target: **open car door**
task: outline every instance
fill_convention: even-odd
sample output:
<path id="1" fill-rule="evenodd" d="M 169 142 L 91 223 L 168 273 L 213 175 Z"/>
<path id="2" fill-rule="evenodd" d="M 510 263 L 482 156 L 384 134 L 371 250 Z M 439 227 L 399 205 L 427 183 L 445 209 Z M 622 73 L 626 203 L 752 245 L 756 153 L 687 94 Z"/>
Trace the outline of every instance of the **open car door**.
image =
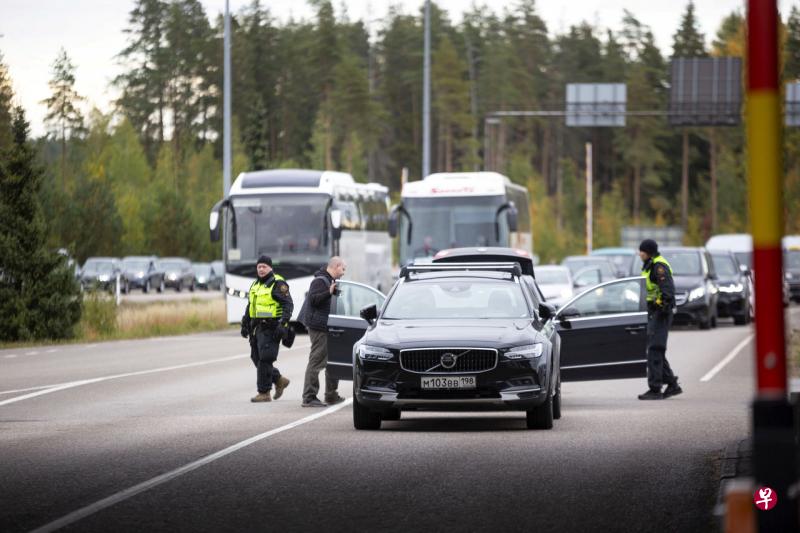
<path id="1" fill-rule="evenodd" d="M 645 281 L 643 277 L 615 280 L 598 285 L 582 293 L 566 303 L 556 314 L 555 323 L 561 339 L 561 375 L 563 381 L 596 380 L 603 379 L 640 378 L 646 376 L 646 332 L 647 322 Z"/>
<path id="2" fill-rule="evenodd" d="M 362 337 L 368 327 L 368 323 L 360 316 L 360 310 L 364 307 L 374 304 L 379 310 L 383 305 L 386 297 L 379 291 L 367 285 L 354 282 L 339 280 L 337 284 L 340 290 L 339 296 L 332 296 L 330 313 L 328 323 L 328 361 L 326 370 L 332 377 L 342 380 L 353 380 L 353 361 L 352 356 L 354 344 Z"/>

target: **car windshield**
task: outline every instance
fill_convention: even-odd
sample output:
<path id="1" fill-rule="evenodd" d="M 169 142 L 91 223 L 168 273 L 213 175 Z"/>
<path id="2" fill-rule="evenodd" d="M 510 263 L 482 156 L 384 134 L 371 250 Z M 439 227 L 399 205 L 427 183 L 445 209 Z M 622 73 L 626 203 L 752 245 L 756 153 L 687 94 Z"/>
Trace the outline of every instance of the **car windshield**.
<path id="1" fill-rule="evenodd" d="M 617 271 L 622 272 L 628 272 L 637 256 L 630 254 L 604 254 L 604 257 L 606 257 L 613 262 L 615 267 Z"/>
<path id="2" fill-rule="evenodd" d="M 734 276 L 739 274 L 739 270 L 733 258 L 727 255 L 712 255 L 712 259 L 716 273 L 722 276 Z"/>
<path id="3" fill-rule="evenodd" d="M 568 272 L 564 270 L 545 270 L 536 270 L 535 273 L 536 280 L 539 285 L 564 284 L 570 284 Z"/>
<path id="4" fill-rule="evenodd" d="M 149 265 L 149 261 L 137 260 L 128 260 L 130 261 L 125 261 L 124 265 L 126 270 L 135 271 L 144 271 L 148 269 Z"/>
<path id="5" fill-rule="evenodd" d="M 83 273 L 108 273 L 113 271 L 113 264 L 109 261 L 90 261 L 85 264 L 83 268 Z"/>
<path id="6" fill-rule="evenodd" d="M 784 260 L 785 268 L 792 269 L 800 269 L 800 251 L 789 251 L 784 254 Z"/>
<path id="7" fill-rule="evenodd" d="M 507 246 L 509 237 L 507 220 L 505 216 L 496 217 L 497 210 L 505 201 L 505 196 L 461 196 L 463 197 L 403 198 L 403 205 L 411 220 L 411 239 L 409 244 L 407 237 L 409 229 L 407 217 L 400 217 L 400 264 L 406 264 L 416 258 L 431 258 L 442 249 L 471 246 Z M 499 241 L 496 230 L 499 229 Z"/>
<path id="8" fill-rule="evenodd" d="M 610 265 L 606 259 L 584 258 L 566 258 L 562 264 L 568 268 L 573 275 L 582 269 L 588 267 L 600 267 L 605 272 L 611 272 Z"/>
<path id="9" fill-rule="evenodd" d="M 171 262 L 167 261 L 169 262 L 164 262 L 160 263 L 161 266 L 163 270 L 181 270 L 184 268 L 184 264 L 180 262 Z"/>
<path id="10" fill-rule="evenodd" d="M 502 318 L 512 319 L 529 317 L 530 313 L 519 284 L 508 281 L 463 278 L 459 279 L 447 279 L 421 280 L 404 283 L 398 286 L 388 303 L 382 318 L 393 319 Z"/>
<path id="11" fill-rule="evenodd" d="M 194 273 L 199 276 L 209 276 L 211 273 L 211 266 L 208 264 L 194 264 L 193 269 Z"/>
<path id="12" fill-rule="evenodd" d="M 699 254 L 695 252 L 668 252 L 663 254 L 665 258 L 671 266 L 673 275 L 695 276 L 702 274 L 700 258 Z"/>

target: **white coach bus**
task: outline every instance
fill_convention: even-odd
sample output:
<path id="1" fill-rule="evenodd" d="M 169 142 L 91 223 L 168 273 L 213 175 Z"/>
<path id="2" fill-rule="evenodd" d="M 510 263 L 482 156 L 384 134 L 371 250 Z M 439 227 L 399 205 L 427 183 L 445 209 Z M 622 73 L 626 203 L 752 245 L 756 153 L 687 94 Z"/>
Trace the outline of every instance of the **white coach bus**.
<path id="1" fill-rule="evenodd" d="M 533 253 L 533 246 L 527 189 L 511 182 L 510 178 L 495 172 L 432 173 L 423 180 L 405 183 L 402 190 L 401 203 L 393 208 L 389 216 L 389 232 L 392 237 L 400 236 L 399 249 L 401 265 L 431 260 L 439 250 L 456 247 L 477 246 L 494 246 L 518 248 Z"/>
<path id="2" fill-rule="evenodd" d="M 247 300 L 247 292 L 256 276 L 256 259 L 263 254 L 272 257 L 274 270 L 287 279 L 294 302 L 292 321 L 296 319 L 315 271 L 325 264 L 331 255 L 341 255 L 348 265 L 345 279 L 363 283 L 386 292 L 391 287 L 392 252 L 388 229 L 388 189 L 381 185 L 356 183 L 350 174 L 328 171 L 281 169 L 247 172 L 239 175 L 231 187 L 229 196 L 216 204 L 210 213 L 210 230 L 212 242 L 223 238 L 227 316 L 229 322 L 238 322 L 243 314 Z"/>

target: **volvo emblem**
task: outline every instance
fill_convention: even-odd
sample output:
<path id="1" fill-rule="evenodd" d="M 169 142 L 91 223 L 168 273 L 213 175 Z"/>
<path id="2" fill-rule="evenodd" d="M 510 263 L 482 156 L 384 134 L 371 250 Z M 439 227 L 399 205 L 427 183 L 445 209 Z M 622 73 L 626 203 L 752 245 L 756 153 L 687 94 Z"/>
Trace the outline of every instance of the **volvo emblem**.
<path id="1" fill-rule="evenodd" d="M 448 352 L 441 355 L 440 362 L 443 368 L 450 369 L 454 368 L 456 364 L 457 358 L 453 353 Z"/>

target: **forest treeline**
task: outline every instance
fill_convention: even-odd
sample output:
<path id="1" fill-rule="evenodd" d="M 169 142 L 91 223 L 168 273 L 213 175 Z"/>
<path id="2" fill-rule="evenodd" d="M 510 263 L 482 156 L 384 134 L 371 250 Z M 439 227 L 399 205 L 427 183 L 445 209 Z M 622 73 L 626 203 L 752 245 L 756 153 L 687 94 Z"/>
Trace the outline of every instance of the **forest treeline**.
<path id="1" fill-rule="evenodd" d="M 493 111 L 563 109 L 566 83 L 610 82 L 627 84 L 628 110 L 667 110 L 671 57 L 744 56 L 745 30 L 743 15 L 736 11 L 721 20 L 713 37 L 701 34 L 693 3 L 685 4 L 668 56 L 657 47 L 651 29 L 625 10 L 619 31 L 601 30 L 587 22 L 558 33 L 544 23 L 533 0 L 514 0 L 500 11 L 478 6 L 456 18 L 432 3 L 432 171 L 455 171 L 492 168 L 530 189 L 535 251 L 546 261 L 584 250 L 584 143 L 593 142 L 595 161 L 595 246 L 617 245 L 622 225 L 681 225 L 681 186 L 682 130 L 658 116 L 629 117 L 622 128 L 566 128 L 562 118 L 508 118 L 487 127 L 485 117 Z M 199 0 L 136 0 L 126 25 L 127 46 L 116 55 L 123 72 L 112 81 L 120 96 L 112 113 L 80 112 L 91 107 L 75 89 L 75 67 L 66 49 L 54 58 L 45 124 L 48 133 L 34 143 L 44 178 L 39 195 L 51 248 L 67 247 L 82 262 L 87 256 L 150 253 L 210 259 L 219 255 L 218 245 L 208 242 L 208 211 L 221 196 L 223 20 L 210 19 Z M 290 167 L 348 170 L 360 181 L 383 182 L 397 196 L 403 167 L 412 179 L 420 179 L 422 134 L 423 10 L 409 15 L 394 7 L 371 29 L 325 0 L 308 0 L 316 12 L 312 19 L 281 21 L 257 0 L 232 16 L 233 176 L 244 170 Z M 744 126 L 689 129 L 689 192 L 685 244 L 702 243 L 711 233 L 748 231 Z M 787 233 L 800 233 L 800 133 L 796 127 L 785 132 L 785 190 Z M 800 10 L 796 4 L 782 18 L 781 50 L 784 81 L 800 79 Z M 0 56 L 0 152 L 12 143 L 13 95 L 9 75 Z M 712 166 L 717 184 L 716 213 L 712 213 Z"/>

